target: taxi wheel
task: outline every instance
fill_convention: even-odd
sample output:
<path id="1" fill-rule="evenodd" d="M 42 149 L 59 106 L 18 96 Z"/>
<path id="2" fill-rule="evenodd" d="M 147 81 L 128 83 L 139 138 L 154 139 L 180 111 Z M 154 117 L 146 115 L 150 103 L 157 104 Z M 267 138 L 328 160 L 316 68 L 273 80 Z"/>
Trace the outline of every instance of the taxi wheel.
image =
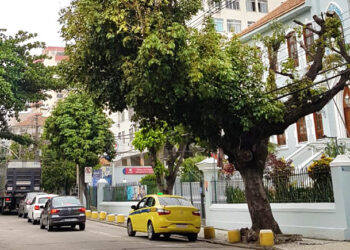
<path id="1" fill-rule="evenodd" d="M 187 235 L 189 241 L 196 241 L 198 236 L 199 235 L 194 233 L 192 234 Z"/>
<path id="2" fill-rule="evenodd" d="M 128 220 L 127 223 L 127 232 L 129 236 L 135 236 L 136 232 L 134 231 L 133 230 L 131 220 Z"/>
<path id="3" fill-rule="evenodd" d="M 153 240 L 157 238 L 158 235 L 154 232 L 154 228 L 153 227 L 152 222 L 149 222 L 148 224 L 147 231 L 147 235 L 149 240 Z"/>
<path id="4" fill-rule="evenodd" d="M 36 224 L 36 220 L 33 219 L 32 222 L 33 226 L 34 225 Z"/>

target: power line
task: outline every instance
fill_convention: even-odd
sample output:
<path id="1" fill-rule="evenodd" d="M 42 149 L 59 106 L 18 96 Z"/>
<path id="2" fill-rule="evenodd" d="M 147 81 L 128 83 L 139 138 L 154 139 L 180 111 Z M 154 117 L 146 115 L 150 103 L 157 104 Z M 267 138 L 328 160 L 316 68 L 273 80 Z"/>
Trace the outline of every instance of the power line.
<path id="1" fill-rule="evenodd" d="M 273 99 L 271 100 L 278 100 L 290 95 L 297 93 L 315 86 L 319 84 L 335 78 L 342 75 L 342 74 L 346 73 L 350 71 L 350 69 L 347 69 L 347 70 L 331 77 L 324 79 L 313 84 L 309 86 L 296 90 L 281 96 Z"/>
<path id="2" fill-rule="evenodd" d="M 285 88 L 287 88 L 297 84 L 300 83 L 306 79 L 301 79 L 299 80 L 298 80 L 294 82 L 283 86 L 267 92 L 264 94 L 271 94 L 271 93 L 279 91 Z M 325 70 L 318 73 L 318 75 L 321 74 L 325 73 L 329 71 L 334 70 L 343 66 L 347 65 L 349 63 L 345 63 L 341 65 L 338 65 L 335 67 L 328 69 Z"/>

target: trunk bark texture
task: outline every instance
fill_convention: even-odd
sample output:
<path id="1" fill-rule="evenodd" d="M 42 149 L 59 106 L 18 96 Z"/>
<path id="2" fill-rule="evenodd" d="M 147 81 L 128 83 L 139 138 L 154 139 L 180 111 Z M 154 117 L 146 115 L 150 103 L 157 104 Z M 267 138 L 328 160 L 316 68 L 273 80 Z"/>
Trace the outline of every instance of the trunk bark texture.
<path id="1" fill-rule="evenodd" d="M 258 232 L 262 229 L 271 229 L 274 233 L 278 234 L 282 233 L 277 222 L 275 221 L 263 184 L 263 173 L 268 152 L 268 138 L 261 140 L 248 140 L 242 143 L 242 147 L 237 153 L 235 158 L 237 159 L 236 166 L 237 169 L 241 174 L 245 184 L 245 191 L 248 207 L 252 222 L 252 230 Z"/>

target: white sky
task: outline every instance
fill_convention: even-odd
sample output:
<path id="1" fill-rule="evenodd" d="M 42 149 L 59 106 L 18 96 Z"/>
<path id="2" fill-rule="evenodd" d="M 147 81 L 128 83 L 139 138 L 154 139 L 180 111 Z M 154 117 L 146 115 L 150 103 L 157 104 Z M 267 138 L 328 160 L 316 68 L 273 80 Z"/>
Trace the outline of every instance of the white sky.
<path id="1" fill-rule="evenodd" d="M 32 33 L 38 33 L 37 40 L 43 42 L 45 42 L 46 46 L 64 46 L 64 42 L 59 33 L 60 29 L 60 26 L 58 21 L 60 9 L 69 5 L 70 0 L 0 0 L 0 29 L 7 29 L 7 33 L 12 35 L 19 30 L 23 30 Z"/>

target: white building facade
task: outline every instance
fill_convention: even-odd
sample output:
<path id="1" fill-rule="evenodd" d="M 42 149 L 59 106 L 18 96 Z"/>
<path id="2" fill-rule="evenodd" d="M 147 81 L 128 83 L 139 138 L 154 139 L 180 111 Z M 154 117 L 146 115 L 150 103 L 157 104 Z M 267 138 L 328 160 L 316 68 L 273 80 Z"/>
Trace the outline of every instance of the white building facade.
<path id="1" fill-rule="evenodd" d="M 203 0 L 203 10 L 201 11 L 188 22 L 188 25 L 197 28 L 202 28 L 205 17 L 210 16 L 214 19 L 215 27 L 217 32 L 224 33 L 230 36 L 234 33 L 238 33 L 249 26 L 253 24 L 258 20 L 264 16 L 269 12 L 279 6 L 284 0 L 220 0 L 215 2 L 210 0 Z"/>
<path id="2" fill-rule="evenodd" d="M 319 112 L 311 114 L 299 119 L 297 123 L 292 125 L 287 128 L 284 134 L 272 137 L 270 140 L 278 145 L 278 155 L 293 160 L 295 166 L 300 168 L 306 166 L 314 160 L 320 157 L 321 151 L 329 140 L 329 137 L 335 138 L 338 144 L 342 143 L 350 145 L 350 91 L 348 86 L 344 90 L 339 93 Z M 263 36 L 271 34 L 270 24 L 273 21 L 281 22 L 286 28 L 286 42 L 283 44 L 278 53 L 278 59 L 279 65 L 290 57 L 294 59 L 296 68 L 302 76 L 309 66 L 305 51 L 300 44 L 309 44 L 317 38 L 316 35 L 310 32 L 304 32 L 302 36 L 298 37 L 293 32 L 293 27 L 299 26 L 292 21 L 297 20 L 318 29 L 312 17 L 315 15 L 319 16 L 329 11 L 335 12 L 342 22 L 345 40 L 349 43 L 350 15 L 350 1 L 346 0 L 288 0 L 279 7 L 242 32 L 241 37 L 242 41 L 247 42 L 251 42 L 253 36 L 259 33 Z M 329 88 L 336 84 L 339 78 L 330 79 L 322 83 L 324 87 Z M 262 49 L 264 63 L 267 63 L 267 51 L 262 44 L 258 44 Z M 288 79 L 283 76 L 277 76 L 277 84 L 283 84 Z M 321 81 L 326 78 L 331 78 L 333 73 L 328 75 L 323 74 L 316 79 L 316 81 Z"/>

